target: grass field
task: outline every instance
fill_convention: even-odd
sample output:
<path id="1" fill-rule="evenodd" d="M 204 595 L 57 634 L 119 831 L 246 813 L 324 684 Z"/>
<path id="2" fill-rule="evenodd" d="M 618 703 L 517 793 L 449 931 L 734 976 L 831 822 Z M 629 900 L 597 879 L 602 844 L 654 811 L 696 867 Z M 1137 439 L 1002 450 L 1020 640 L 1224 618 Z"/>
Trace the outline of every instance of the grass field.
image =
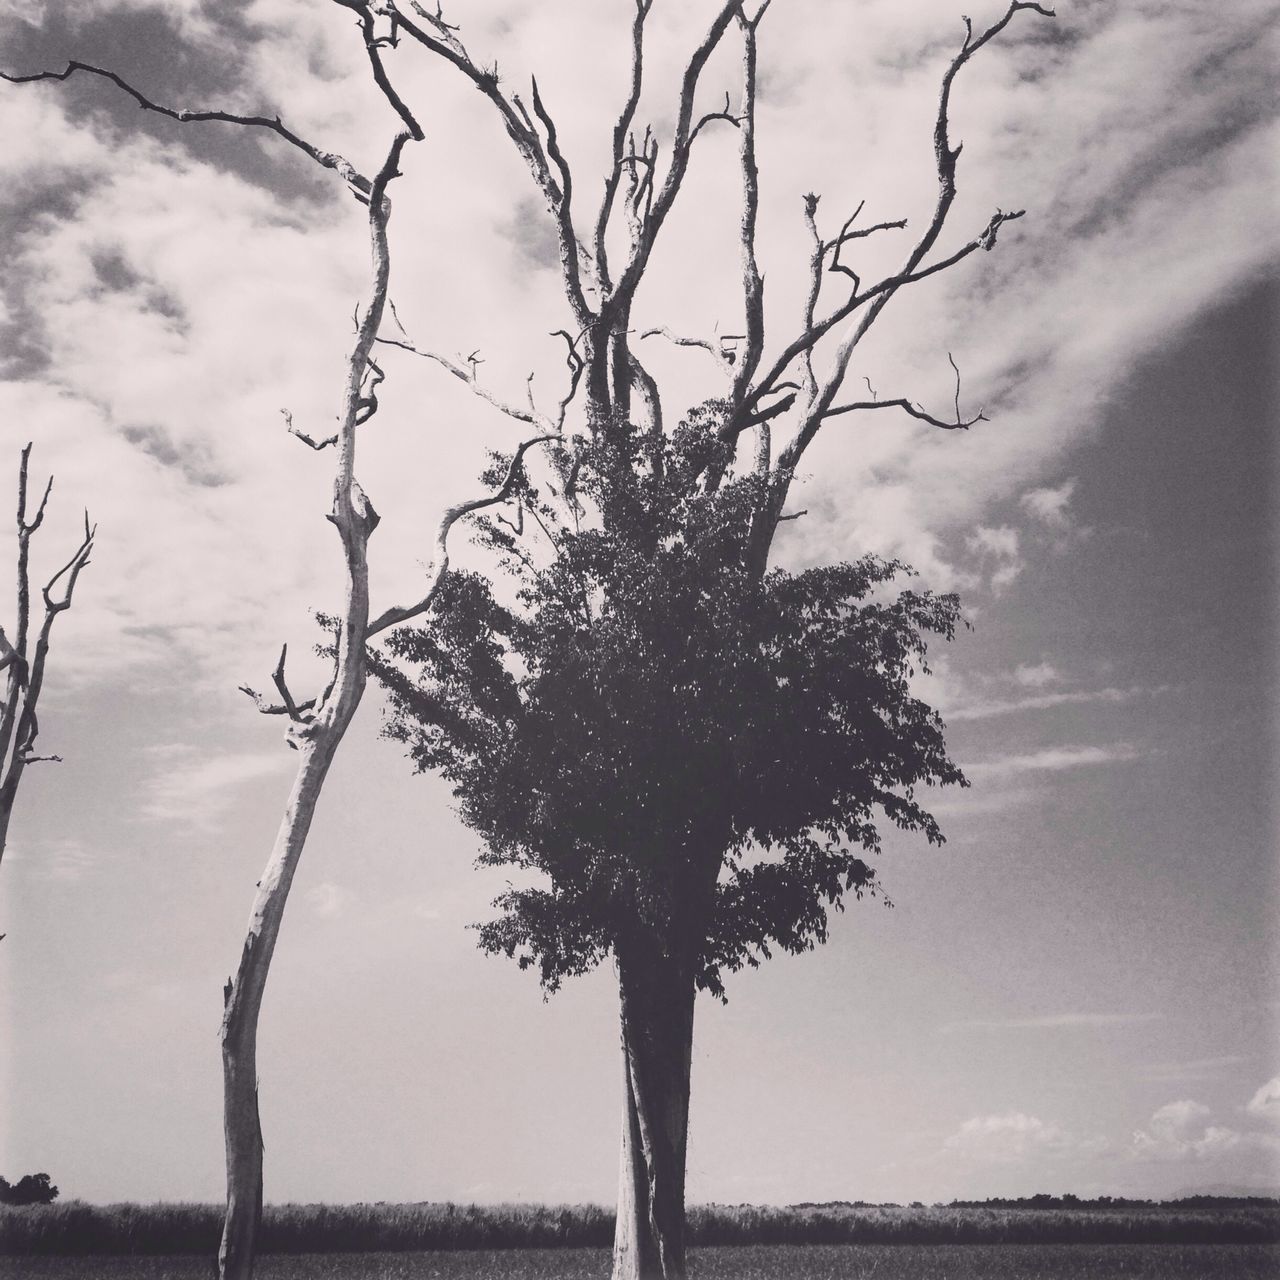
<path id="1" fill-rule="evenodd" d="M 1203 1201 L 1162 1204 L 1097 1202 L 1029 1207 L 1025 1204 L 888 1205 L 698 1206 L 690 1208 L 689 1239 L 693 1247 L 807 1246 L 1088 1245 L 1280 1245 L 1280 1200 Z M 323 1255 L 466 1250 L 608 1248 L 613 1236 L 613 1212 L 594 1205 L 375 1204 L 267 1206 L 260 1239 L 262 1254 Z M 216 1248 L 222 1225 L 222 1206 L 182 1203 L 94 1205 L 73 1201 L 41 1207 L 0 1208 L 0 1253 L 15 1255 L 194 1255 L 208 1258 Z"/>
<path id="2" fill-rule="evenodd" d="M 1259 1245 L 838 1245 L 719 1247 L 692 1251 L 690 1268 L 692 1280 L 1233 1280 L 1276 1280 L 1280 1275 L 1280 1247 Z M 258 1265 L 262 1280 L 608 1280 L 609 1252 L 602 1249 L 541 1249 L 425 1253 L 264 1256 Z M 187 1257 L 50 1257 L 0 1258 L 0 1277 L 28 1280 L 209 1280 L 209 1258 Z"/>

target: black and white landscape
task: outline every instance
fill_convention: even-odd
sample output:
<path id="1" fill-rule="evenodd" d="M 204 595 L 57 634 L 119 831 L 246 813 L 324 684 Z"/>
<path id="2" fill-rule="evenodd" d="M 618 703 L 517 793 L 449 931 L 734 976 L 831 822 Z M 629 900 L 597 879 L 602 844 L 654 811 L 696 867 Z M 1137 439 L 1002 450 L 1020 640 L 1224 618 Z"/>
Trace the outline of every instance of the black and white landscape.
<path id="1" fill-rule="evenodd" d="M 619 1204 L 615 1277 L 684 1276 L 684 1206 L 1280 1195 L 1276 838 L 1277 132 L 1273 117 L 1274 4 L 1030 3 L 942 0 L 471 0 L 240 0 L 1 0 L 0 505 L 6 566 L 0 650 L 0 1174 L 49 1173 L 65 1201 L 223 1204 L 232 1181 L 223 1274 L 249 1275 L 257 1247 L 259 1117 L 266 1203 Z M 1256 1205 L 1236 1232 L 1241 1248 L 1276 1228 Z"/>

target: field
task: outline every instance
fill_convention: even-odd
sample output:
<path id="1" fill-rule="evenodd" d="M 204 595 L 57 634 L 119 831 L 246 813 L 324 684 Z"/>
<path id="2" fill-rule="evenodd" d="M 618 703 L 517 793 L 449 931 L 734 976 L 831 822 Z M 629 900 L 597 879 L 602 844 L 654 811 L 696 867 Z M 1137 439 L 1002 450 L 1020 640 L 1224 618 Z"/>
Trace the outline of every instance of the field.
<path id="1" fill-rule="evenodd" d="M 692 1251 L 690 1269 L 693 1280 L 1235 1280 L 1273 1280 L 1280 1275 L 1280 1249 L 1266 1245 L 843 1245 L 714 1247 Z M 258 1266 L 263 1280 L 608 1280 L 609 1252 L 603 1249 L 455 1250 L 438 1253 L 266 1255 Z M 209 1280 L 209 1259 L 184 1255 L 180 1257 L 44 1257 L 0 1258 L 0 1276 L 37 1280 Z"/>
<path id="2" fill-rule="evenodd" d="M 1090 1245 L 1274 1245 L 1280 1242 L 1280 1200 L 1209 1200 L 1203 1198 L 1163 1204 L 1112 1201 L 1031 1203 L 1026 1201 L 922 1206 L 828 1204 L 776 1207 L 712 1205 L 692 1207 L 689 1216 L 690 1242 L 693 1247 L 797 1246 Z M 267 1206 L 260 1239 L 262 1254 L 421 1253 L 425 1251 L 608 1248 L 613 1236 L 613 1212 L 600 1206 L 515 1204 L 481 1206 L 444 1203 L 380 1204 Z M 181 1203 L 94 1205 L 74 1201 L 40 1207 L 0 1208 L 0 1253 L 14 1255 L 212 1255 L 221 1231 L 222 1209 L 218 1205 Z"/>

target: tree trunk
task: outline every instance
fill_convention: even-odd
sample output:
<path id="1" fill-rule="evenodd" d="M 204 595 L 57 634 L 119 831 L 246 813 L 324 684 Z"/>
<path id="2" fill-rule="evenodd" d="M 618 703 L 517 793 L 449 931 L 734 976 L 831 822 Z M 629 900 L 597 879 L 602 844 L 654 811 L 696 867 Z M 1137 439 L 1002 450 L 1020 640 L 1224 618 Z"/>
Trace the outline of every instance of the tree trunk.
<path id="1" fill-rule="evenodd" d="M 263 1197 L 263 1158 L 258 1102 L 256 1056 L 258 1023 L 265 986 L 291 883 L 305 843 L 326 774 L 347 724 L 327 725 L 316 740 L 303 743 L 298 772 L 267 868 L 260 882 L 236 978 L 227 984 L 221 1035 L 224 1081 L 224 1124 L 227 1184 L 227 1210 L 218 1257 L 218 1274 L 221 1280 L 251 1280 Z"/>
<path id="2" fill-rule="evenodd" d="M 685 1183 L 695 989 L 692 965 L 660 954 L 629 954 L 618 961 L 625 1084 L 619 1195 L 613 1262 L 613 1280 L 684 1280 L 685 1274 Z"/>

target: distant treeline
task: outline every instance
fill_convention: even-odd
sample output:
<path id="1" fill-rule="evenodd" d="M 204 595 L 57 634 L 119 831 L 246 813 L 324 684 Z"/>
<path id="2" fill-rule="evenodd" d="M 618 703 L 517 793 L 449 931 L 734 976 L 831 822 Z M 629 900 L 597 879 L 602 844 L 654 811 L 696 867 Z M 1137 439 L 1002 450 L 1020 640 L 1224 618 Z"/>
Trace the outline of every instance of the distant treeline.
<path id="1" fill-rule="evenodd" d="M 902 1206 L 838 1203 L 769 1207 L 712 1205 L 692 1208 L 688 1219 L 694 1246 L 770 1244 L 977 1244 L 1126 1243 L 1231 1244 L 1280 1242 L 1280 1200 L 1201 1197 L 1166 1203 L 1034 1197 L 1029 1200 Z M 265 1209 L 261 1245 L 264 1252 L 300 1253 L 610 1246 L 613 1234 L 613 1211 L 598 1206 L 379 1204 L 348 1205 L 277 1205 Z M 30 1208 L 0 1208 L 0 1251 L 10 1254 L 169 1254 L 214 1252 L 221 1228 L 222 1208 L 216 1205 L 172 1204 L 96 1206 L 74 1201 Z"/>

